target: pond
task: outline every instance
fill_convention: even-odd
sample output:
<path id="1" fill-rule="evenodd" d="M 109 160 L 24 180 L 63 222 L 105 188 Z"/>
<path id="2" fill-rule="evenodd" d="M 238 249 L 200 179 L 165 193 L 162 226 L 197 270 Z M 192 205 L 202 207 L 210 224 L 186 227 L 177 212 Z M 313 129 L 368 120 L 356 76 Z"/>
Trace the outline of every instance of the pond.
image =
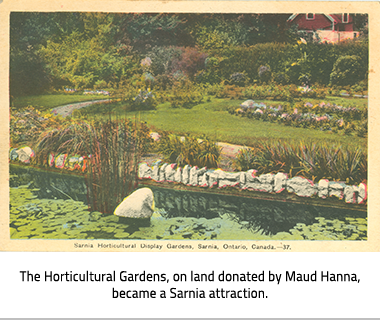
<path id="1" fill-rule="evenodd" d="M 121 222 L 117 216 L 89 210 L 87 202 L 87 189 L 84 178 L 78 176 L 42 171 L 30 167 L 28 168 L 10 165 L 10 239 L 113 239 L 214 240 L 367 240 L 367 212 L 363 211 L 266 200 L 236 196 L 187 191 L 150 186 L 154 194 L 155 210 L 148 225 L 135 222 Z"/>

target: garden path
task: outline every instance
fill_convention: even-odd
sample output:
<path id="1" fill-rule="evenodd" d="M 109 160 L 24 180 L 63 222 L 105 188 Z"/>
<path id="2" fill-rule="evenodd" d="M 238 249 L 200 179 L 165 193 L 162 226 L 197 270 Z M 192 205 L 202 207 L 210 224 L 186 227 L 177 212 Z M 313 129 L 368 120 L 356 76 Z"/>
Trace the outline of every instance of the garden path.
<path id="1" fill-rule="evenodd" d="M 85 101 L 87 102 L 74 103 L 61 106 L 53 108 L 52 111 L 53 116 L 60 115 L 63 117 L 66 117 L 72 114 L 72 113 L 75 109 L 79 109 L 96 103 L 99 103 L 108 101 L 110 99 L 102 99 L 104 100 Z"/>

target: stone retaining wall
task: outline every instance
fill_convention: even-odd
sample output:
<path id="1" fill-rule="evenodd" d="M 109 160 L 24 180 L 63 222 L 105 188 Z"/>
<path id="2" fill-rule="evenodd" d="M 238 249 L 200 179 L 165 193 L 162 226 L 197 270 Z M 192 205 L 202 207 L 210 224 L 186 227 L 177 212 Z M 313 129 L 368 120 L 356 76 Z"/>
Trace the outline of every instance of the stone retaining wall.
<path id="1" fill-rule="evenodd" d="M 256 175 L 256 170 L 250 170 L 243 172 L 226 172 L 220 169 L 214 170 L 187 165 L 183 167 L 177 167 L 177 164 L 169 164 L 158 161 L 151 167 L 145 162 L 139 164 L 138 175 L 139 179 L 151 179 L 157 182 L 172 182 L 181 183 L 188 186 L 194 186 L 214 188 L 235 187 L 244 190 L 260 191 L 270 193 L 279 193 L 283 191 L 287 191 L 302 197 L 308 197 L 317 196 L 323 199 L 330 197 L 336 197 L 343 200 L 347 203 L 352 203 L 365 204 L 367 200 L 367 186 L 363 182 L 359 185 L 348 185 L 343 182 L 335 182 L 324 179 L 315 184 L 310 180 L 298 176 L 289 179 L 287 174 L 284 173 Z M 66 155 L 62 154 L 57 156 L 49 155 L 49 167 L 63 168 L 71 170 L 77 169 L 82 170 L 86 170 L 86 157 L 69 157 Z M 10 150 L 10 159 L 19 161 L 25 163 L 29 163 L 34 154 L 33 150 L 27 146 L 22 148 Z"/>
<path id="2" fill-rule="evenodd" d="M 283 191 L 287 191 L 302 197 L 308 197 L 317 196 L 323 199 L 329 197 L 337 197 L 344 200 L 347 203 L 353 203 L 364 204 L 367 200 L 367 188 L 366 184 L 362 183 L 358 186 L 354 185 L 347 185 L 343 182 L 335 182 L 324 179 L 315 184 L 310 180 L 298 176 L 289 179 L 287 174 L 284 173 L 256 175 L 256 170 L 249 170 L 245 172 L 226 172 L 220 169 L 212 170 L 187 165 L 183 167 L 179 167 L 175 164 L 170 164 L 158 162 L 151 166 L 144 162 L 139 164 L 138 175 L 140 179 L 151 179 L 157 182 L 172 182 L 181 183 L 188 186 L 194 186 L 215 188 L 234 187 L 244 190 L 260 191 L 270 193 L 279 193 Z"/>

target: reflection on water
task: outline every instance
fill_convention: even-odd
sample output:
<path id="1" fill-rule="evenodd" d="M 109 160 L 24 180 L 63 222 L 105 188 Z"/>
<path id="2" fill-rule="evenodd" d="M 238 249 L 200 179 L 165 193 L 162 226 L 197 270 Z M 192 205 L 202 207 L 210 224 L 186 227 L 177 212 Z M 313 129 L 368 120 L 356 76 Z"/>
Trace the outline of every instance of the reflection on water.
<path id="1" fill-rule="evenodd" d="M 95 239 L 202 239 L 301 240 L 367 240 L 367 219 L 366 212 L 320 207 L 283 202 L 268 201 L 256 199 L 196 192 L 182 191 L 152 187 L 155 199 L 155 210 L 149 224 L 140 224 L 131 221 L 121 222 L 117 216 L 92 212 L 88 210 L 86 188 L 83 178 L 43 172 L 29 168 L 11 167 L 10 178 L 10 218 L 11 238 Z"/>

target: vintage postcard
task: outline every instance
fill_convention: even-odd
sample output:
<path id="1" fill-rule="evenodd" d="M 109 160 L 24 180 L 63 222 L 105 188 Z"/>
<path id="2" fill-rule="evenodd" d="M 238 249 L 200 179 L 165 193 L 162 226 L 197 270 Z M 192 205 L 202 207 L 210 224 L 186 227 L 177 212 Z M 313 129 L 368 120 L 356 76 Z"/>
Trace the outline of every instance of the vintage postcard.
<path id="1" fill-rule="evenodd" d="M 144 1 L 5 1 L 0 2 L 1 24 L 1 103 L 2 107 L 0 251 L 52 251 L 219 252 L 380 251 L 380 221 L 377 179 L 379 144 L 377 140 L 379 79 L 378 72 L 379 4 L 374 2 Z"/>

